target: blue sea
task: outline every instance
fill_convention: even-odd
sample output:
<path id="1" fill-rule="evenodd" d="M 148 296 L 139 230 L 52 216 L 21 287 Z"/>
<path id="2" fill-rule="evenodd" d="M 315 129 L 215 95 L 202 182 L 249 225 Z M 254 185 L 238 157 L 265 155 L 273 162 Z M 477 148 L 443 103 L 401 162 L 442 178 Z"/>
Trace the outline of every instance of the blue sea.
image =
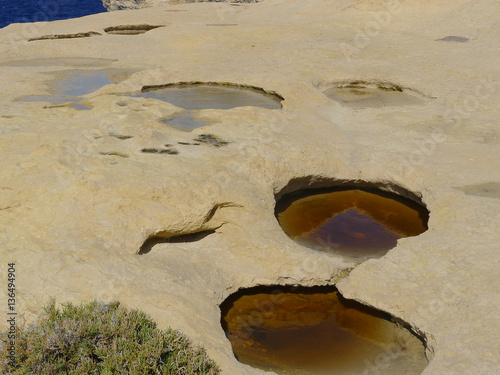
<path id="1" fill-rule="evenodd" d="M 101 0 L 0 0 L 0 28 L 4 27 L 12 23 L 21 22 L 19 23 L 30 22 L 49 21 L 73 18 L 104 12 L 106 12 Z"/>

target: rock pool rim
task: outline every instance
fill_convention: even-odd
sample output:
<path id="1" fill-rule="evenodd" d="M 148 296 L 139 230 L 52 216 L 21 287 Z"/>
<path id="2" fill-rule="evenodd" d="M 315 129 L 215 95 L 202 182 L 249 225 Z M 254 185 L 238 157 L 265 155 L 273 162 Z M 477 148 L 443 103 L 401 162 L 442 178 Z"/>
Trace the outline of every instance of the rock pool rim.
<path id="1" fill-rule="evenodd" d="M 301 190 L 308 190 L 329 189 L 350 190 L 355 189 L 368 191 L 373 190 L 384 193 L 392 194 L 391 197 L 398 196 L 411 200 L 424 208 L 430 213 L 426 205 L 422 199 L 422 194 L 418 192 L 414 192 L 391 181 L 378 180 L 376 181 L 361 180 L 339 179 L 331 177 L 312 175 L 307 175 L 299 177 L 293 178 L 280 188 L 275 190 L 274 194 L 276 203 L 286 195 L 296 193 Z"/>
<path id="2" fill-rule="evenodd" d="M 118 31 L 149 31 L 158 28 L 164 27 L 167 25 L 156 25 L 142 24 L 138 24 L 136 25 L 123 25 L 113 26 L 107 27 L 103 29 L 106 33 Z"/>
<path id="3" fill-rule="evenodd" d="M 311 196 L 329 193 L 345 191 L 358 190 L 394 200 L 398 202 L 406 205 L 418 212 L 419 217 L 426 231 L 428 230 L 428 224 L 430 216 L 430 212 L 422 201 L 413 199 L 394 192 L 383 190 L 377 187 L 359 186 L 354 184 L 350 185 L 324 187 L 299 189 L 282 195 L 276 200 L 275 211 L 275 216 L 278 221 L 278 215 L 287 209 L 291 204 L 297 200 Z"/>
<path id="4" fill-rule="evenodd" d="M 331 81 L 330 82 L 317 84 L 316 87 L 324 91 L 335 88 L 346 89 L 353 89 L 374 88 L 383 91 L 404 92 L 408 92 L 422 99 L 435 99 L 432 97 L 427 96 L 420 91 L 416 89 L 406 86 L 388 81 L 384 80 L 357 79 L 353 80 Z"/>
<path id="5" fill-rule="evenodd" d="M 421 331 L 417 331 L 413 329 L 412 325 L 397 317 L 385 311 L 366 305 L 359 301 L 345 298 L 335 285 L 315 285 L 311 286 L 293 285 L 283 285 L 276 284 L 272 285 L 258 285 L 251 287 L 243 287 L 228 295 L 219 305 L 221 313 L 220 324 L 227 338 L 228 327 L 225 318 L 232 307 L 237 300 L 244 296 L 260 294 L 278 295 L 286 293 L 299 294 L 306 294 L 310 295 L 317 294 L 325 294 L 335 292 L 337 293 L 340 301 L 346 306 L 385 320 L 399 325 L 406 329 L 414 336 L 421 341 L 426 351 L 429 349 L 426 335 Z M 258 312 L 257 306 L 255 311 Z"/>
<path id="6" fill-rule="evenodd" d="M 232 82 L 198 81 L 182 81 L 180 82 L 170 83 L 158 85 L 147 85 L 142 87 L 141 93 L 162 89 L 169 88 L 184 88 L 192 86 L 206 86 L 221 87 L 237 89 L 245 89 L 254 91 L 262 94 L 268 96 L 272 97 L 279 100 L 281 107 L 283 103 L 280 103 L 286 99 L 283 96 L 274 91 L 266 90 L 264 88 L 252 85 L 232 83 Z"/>
<path id="7" fill-rule="evenodd" d="M 32 38 L 28 39 L 28 42 L 46 40 L 72 39 L 80 38 L 84 38 L 102 35 L 98 32 L 92 31 L 88 31 L 90 32 L 85 32 L 66 34 L 50 34 Z"/>

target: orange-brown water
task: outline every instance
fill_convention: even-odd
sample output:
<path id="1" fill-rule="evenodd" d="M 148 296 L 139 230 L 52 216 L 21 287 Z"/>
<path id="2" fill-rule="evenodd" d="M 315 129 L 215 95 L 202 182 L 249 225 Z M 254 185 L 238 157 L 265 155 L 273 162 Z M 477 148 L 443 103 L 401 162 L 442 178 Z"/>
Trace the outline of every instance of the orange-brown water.
<path id="1" fill-rule="evenodd" d="M 277 288 L 241 294 L 229 299 L 221 306 L 223 327 L 232 345 L 234 353 L 240 362 L 262 369 L 275 371 L 279 374 L 363 374 L 378 373 L 373 371 L 384 371 L 401 366 L 401 374 L 418 374 L 426 365 L 423 344 L 407 330 L 391 322 L 387 315 L 357 303 L 343 299 L 333 287 L 321 287 L 317 288 L 303 288 L 293 291 L 288 288 Z M 384 358 L 384 366 L 376 365 L 380 358 Z"/>
<path id="2" fill-rule="evenodd" d="M 278 202 L 276 209 L 276 214 L 279 222 L 284 231 L 290 238 L 307 247 L 334 252 L 353 257 L 376 257 L 384 255 L 388 250 L 395 247 L 399 238 L 419 235 L 427 229 L 428 212 L 425 208 L 408 199 L 392 194 L 381 192 L 355 189 L 305 192 L 288 196 Z"/>

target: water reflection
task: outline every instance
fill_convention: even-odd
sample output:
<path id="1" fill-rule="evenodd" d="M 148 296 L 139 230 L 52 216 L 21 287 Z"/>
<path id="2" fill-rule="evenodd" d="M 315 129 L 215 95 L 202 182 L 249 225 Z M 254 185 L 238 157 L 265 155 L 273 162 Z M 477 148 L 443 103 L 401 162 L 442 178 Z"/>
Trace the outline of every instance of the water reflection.
<path id="1" fill-rule="evenodd" d="M 419 235 L 427 229 L 428 213 L 424 207 L 410 200 L 394 194 L 383 193 L 382 191 L 353 189 L 341 190 L 337 189 L 333 191 L 316 190 L 299 192 L 286 196 L 278 202 L 276 209 L 276 215 L 281 226 L 287 235 L 302 245 L 310 248 L 332 252 L 356 258 L 381 257 L 390 249 L 395 247 L 399 238 Z"/>
<path id="2" fill-rule="evenodd" d="M 189 85 L 174 85 L 161 88 L 157 88 L 149 89 L 136 96 L 148 98 L 152 98 L 165 101 L 179 107 L 190 110 L 213 109 L 229 109 L 244 106 L 250 106 L 271 109 L 277 109 L 281 108 L 281 98 L 274 95 L 267 94 L 261 91 L 243 87 L 239 87 L 205 84 L 191 84 Z"/>
<path id="3" fill-rule="evenodd" d="M 188 132 L 200 127 L 207 126 L 205 125 L 210 125 L 210 122 L 197 118 L 194 111 L 188 111 L 172 118 L 162 120 L 162 122 L 175 128 L 179 130 L 186 131 Z"/>
<path id="4" fill-rule="evenodd" d="M 384 370 L 397 370 L 399 374 L 420 374 L 427 364 L 424 353 L 425 349 L 421 341 L 406 329 L 391 322 L 388 315 L 341 297 L 334 287 L 293 288 L 289 287 L 263 287 L 239 292 L 229 298 L 221 305 L 222 317 L 222 325 L 239 361 L 261 369 L 274 371 L 280 374 L 364 374 L 368 366 L 382 356 L 386 361 Z"/>
<path id="5" fill-rule="evenodd" d="M 21 97 L 16 99 L 18 101 L 27 101 L 31 102 L 35 101 L 48 102 L 55 104 L 74 103 L 72 107 L 80 110 L 89 108 L 79 103 L 81 96 L 86 95 L 95 91 L 106 85 L 114 83 L 118 83 L 126 79 L 132 75 L 134 71 L 125 69 L 80 70 L 79 69 L 65 71 L 52 73 L 57 77 L 51 84 L 50 90 L 50 95 L 30 95 Z"/>

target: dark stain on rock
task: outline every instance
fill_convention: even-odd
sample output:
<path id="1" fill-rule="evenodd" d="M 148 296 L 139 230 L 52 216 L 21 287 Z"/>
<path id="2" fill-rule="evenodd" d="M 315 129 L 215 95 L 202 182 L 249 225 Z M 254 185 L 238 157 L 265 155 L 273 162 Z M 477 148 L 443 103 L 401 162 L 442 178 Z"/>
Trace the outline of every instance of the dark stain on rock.
<path id="1" fill-rule="evenodd" d="M 58 34 L 46 35 L 39 37 L 29 39 L 28 41 L 48 40 L 61 39 L 66 39 L 83 38 L 97 36 L 101 35 L 101 34 L 97 32 L 92 31 L 90 32 L 86 32 L 70 34 Z"/>
<path id="2" fill-rule="evenodd" d="M 116 138 L 120 140 L 127 140 L 133 138 L 133 136 L 123 135 L 115 135 L 111 134 L 110 136 Z"/>
<path id="3" fill-rule="evenodd" d="M 116 156 L 124 158 L 128 158 L 130 156 L 124 153 L 112 151 L 110 152 L 99 152 L 100 155 L 107 156 Z"/>
<path id="4" fill-rule="evenodd" d="M 151 148 L 144 148 L 140 150 L 142 153 L 157 154 L 163 154 L 176 155 L 180 153 L 177 150 L 173 149 L 169 149 Z"/>
<path id="5" fill-rule="evenodd" d="M 446 37 L 439 39 L 435 40 L 438 41 L 451 42 L 455 42 L 464 43 L 469 41 L 469 38 L 460 36 L 446 36 Z"/>
<path id="6" fill-rule="evenodd" d="M 156 25 L 141 24 L 137 25 L 123 25 L 108 27 L 103 30 L 108 34 L 127 35 L 136 35 L 145 33 L 153 29 L 159 28 L 165 25 Z"/>
<path id="7" fill-rule="evenodd" d="M 216 147 L 220 147 L 228 145 L 230 142 L 225 141 L 221 139 L 214 135 L 208 134 L 201 134 L 196 138 L 193 140 L 196 142 L 210 144 Z"/>
<path id="8" fill-rule="evenodd" d="M 486 183 L 473 185 L 469 185 L 461 187 L 457 187 L 456 189 L 463 191 L 465 194 L 470 195 L 482 197 L 500 199 L 500 183 L 492 182 L 488 182 Z"/>

